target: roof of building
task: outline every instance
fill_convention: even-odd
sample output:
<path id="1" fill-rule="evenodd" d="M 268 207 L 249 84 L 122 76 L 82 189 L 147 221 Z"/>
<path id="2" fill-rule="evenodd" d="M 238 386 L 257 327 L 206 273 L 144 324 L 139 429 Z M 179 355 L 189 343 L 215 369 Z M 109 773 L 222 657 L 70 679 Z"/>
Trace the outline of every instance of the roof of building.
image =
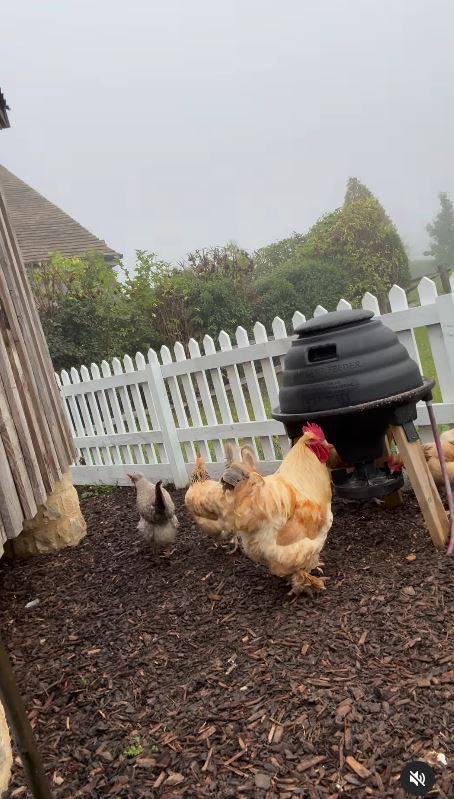
<path id="1" fill-rule="evenodd" d="M 0 164 L 0 189 L 3 193 L 8 207 L 9 215 L 16 233 L 25 264 L 35 263 L 47 260 L 52 253 L 57 251 L 67 256 L 75 256 L 91 250 L 101 251 L 109 260 L 118 258 L 122 256 L 107 245 L 105 241 L 98 238 L 72 218 Z"/>
<path id="2" fill-rule="evenodd" d="M 7 114 L 7 110 L 10 110 L 6 103 L 4 96 L 0 89 L 0 130 L 6 128 L 10 127 L 10 125 Z"/>

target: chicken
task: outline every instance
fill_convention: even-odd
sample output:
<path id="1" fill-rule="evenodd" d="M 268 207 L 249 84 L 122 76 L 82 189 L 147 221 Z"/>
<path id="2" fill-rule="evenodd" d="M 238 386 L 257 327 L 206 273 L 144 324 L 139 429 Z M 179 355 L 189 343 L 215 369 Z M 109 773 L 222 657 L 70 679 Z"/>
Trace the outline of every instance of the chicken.
<path id="1" fill-rule="evenodd" d="M 332 495 L 330 475 L 327 465 L 330 451 L 321 428 L 315 424 L 308 424 L 303 429 L 303 434 L 288 453 L 276 473 L 267 477 L 260 476 L 248 462 L 232 463 L 223 473 L 221 481 L 226 487 L 226 493 L 233 498 L 234 512 L 234 530 L 240 538 L 244 552 L 253 560 L 263 564 L 276 576 L 290 578 L 293 594 L 309 588 L 320 590 L 324 588 L 324 578 L 310 574 L 319 566 L 319 556 L 332 523 L 331 500 Z"/>
<path id="2" fill-rule="evenodd" d="M 137 497 L 137 508 L 140 518 L 137 528 L 147 543 L 149 543 L 154 552 L 165 549 L 175 541 L 179 523 L 175 513 L 175 506 L 169 494 L 160 481 L 155 485 L 147 480 L 141 473 L 132 473 L 127 475 L 135 486 Z"/>
<path id="3" fill-rule="evenodd" d="M 199 456 L 196 461 L 196 466 L 191 477 L 191 483 L 185 495 L 185 506 L 202 532 L 218 541 L 229 541 L 235 539 L 233 510 L 234 504 L 234 499 L 231 492 L 227 492 L 221 482 L 210 478 L 203 457 Z M 242 462 L 252 469 L 257 469 L 254 453 L 248 445 L 241 448 Z M 231 465 L 235 458 L 235 448 L 228 442 L 225 447 L 227 466 Z"/>
<path id="4" fill-rule="evenodd" d="M 423 445 L 424 454 L 435 483 L 438 486 L 444 486 L 444 478 L 442 473 L 435 442 L 431 442 Z M 445 459 L 448 476 L 451 483 L 454 484 L 454 428 L 442 433 L 440 437 L 443 452 Z"/>
<path id="5" fill-rule="evenodd" d="M 435 483 L 439 487 L 444 487 L 444 478 L 442 473 L 435 442 L 430 442 L 422 445 L 426 461 Z M 454 484 L 454 428 L 442 433 L 440 437 L 441 444 L 445 459 L 448 476 L 451 484 Z M 392 456 L 393 464 L 403 467 L 403 461 L 400 455 Z"/>

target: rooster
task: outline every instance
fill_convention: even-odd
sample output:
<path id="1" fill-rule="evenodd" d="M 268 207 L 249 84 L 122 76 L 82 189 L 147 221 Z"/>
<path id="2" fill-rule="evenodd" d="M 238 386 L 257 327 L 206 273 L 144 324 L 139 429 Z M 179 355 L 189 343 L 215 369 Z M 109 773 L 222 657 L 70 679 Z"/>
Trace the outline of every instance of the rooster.
<path id="1" fill-rule="evenodd" d="M 185 506 L 202 532 L 219 542 L 228 541 L 235 539 L 233 510 L 234 510 L 234 499 L 231 492 L 226 492 L 224 487 L 220 481 L 210 478 L 203 456 L 199 456 L 196 461 L 196 465 L 191 477 L 191 482 L 185 496 Z M 242 463 L 250 469 L 257 469 L 254 454 L 250 447 L 244 446 L 241 450 Z M 227 466 L 231 465 L 235 458 L 235 448 L 228 442 L 225 447 Z"/>
<path id="2" fill-rule="evenodd" d="M 147 480 L 141 473 L 133 473 L 127 475 L 136 488 L 137 502 L 137 508 L 140 518 L 137 528 L 147 543 L 149 543 L 154 552 L 165 549 L 174 542 L 179 524 L 178 520 L 175 514 L 175 506 L 169 494 L 160 481 L 155 485 Z"/>
<path id="3" fill-rule="evenodd" d="M 276 473 L 263 477 L 247 462 L 233 463 L 224 471 L 221 481 L 232 498 L 234 509 L 234 529 L 240 539 L 245 553 L 253 560 L 263 564 L 276 576 L 289 578 L 292 586 L 291 594 L 312 588 L 318 590 L 324 589 L 324 578 L 311 574 L 319 565 L 319 556 L 332 523 L 331 500 L 332 495 L 330 475 L 327 465 L 330 455 L 330 450 L 322 430 L 318 425 L 311 423 L 303 427 L 303 434 L 285 457 Z"/>

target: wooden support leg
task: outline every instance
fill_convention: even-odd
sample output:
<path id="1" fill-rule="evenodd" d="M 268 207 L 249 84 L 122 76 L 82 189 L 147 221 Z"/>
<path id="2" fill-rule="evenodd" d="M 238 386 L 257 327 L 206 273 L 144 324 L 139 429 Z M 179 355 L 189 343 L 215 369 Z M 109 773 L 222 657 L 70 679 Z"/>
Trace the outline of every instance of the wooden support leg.
<path id="1" fill-rule="evenodd" d="M 384 500 L 384 507 L 391 509 L 401 506 L 403 503 L 403 497 L 402 492 L 403 491 L 399 490 L 387 496 Z M 387 435 L 385 439 L 385 451 L 387 455 L 391 455 L 392 431 L 388 429 Z"/>
<path id="2" fill-rule="evenodd" d="M 447 515 L 427 464 L 421 445 L 419 441 L 409 442 L 402 427 L 394 426 L 390 428 L 419 504 L 427 527 L 435 546 L 440 549 L 444 548 L 449 534 L 450 526 Z"/>

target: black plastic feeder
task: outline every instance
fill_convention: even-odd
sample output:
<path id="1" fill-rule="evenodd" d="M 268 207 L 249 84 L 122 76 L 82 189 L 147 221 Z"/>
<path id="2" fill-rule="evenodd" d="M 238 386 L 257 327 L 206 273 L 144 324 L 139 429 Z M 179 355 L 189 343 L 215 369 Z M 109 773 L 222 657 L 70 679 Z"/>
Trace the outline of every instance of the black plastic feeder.
<path id="1" fill-rule="evenodd" d="M 323 314 L 300 325 L 296 330 L 297 336 L 284 359 L 283 385 L 279 393 L 280 408 L 273 412 L 273 417 L 283 423 L 293 444 L 302 434 L 302 425 L 313 420 L 322 426 L 327 440 L 334 445 L 346 467 L 332 471 L 333 481 L 337 495 L 353 499 L 364 499 L 387 496 L 403 486 L 402 474 L 391 472 L 388 467 L 378 468 L 374 463 L 385 454 L 385 436 L 389 425 L 402 425 L 409 441 L 417 440 L 417 433 L 413 423 L 417 416 L 416 403 L 422 399 L 429 401 L 435 381 L 425 379 L 393 331 L 367 310 L 351 310 Z"/>

